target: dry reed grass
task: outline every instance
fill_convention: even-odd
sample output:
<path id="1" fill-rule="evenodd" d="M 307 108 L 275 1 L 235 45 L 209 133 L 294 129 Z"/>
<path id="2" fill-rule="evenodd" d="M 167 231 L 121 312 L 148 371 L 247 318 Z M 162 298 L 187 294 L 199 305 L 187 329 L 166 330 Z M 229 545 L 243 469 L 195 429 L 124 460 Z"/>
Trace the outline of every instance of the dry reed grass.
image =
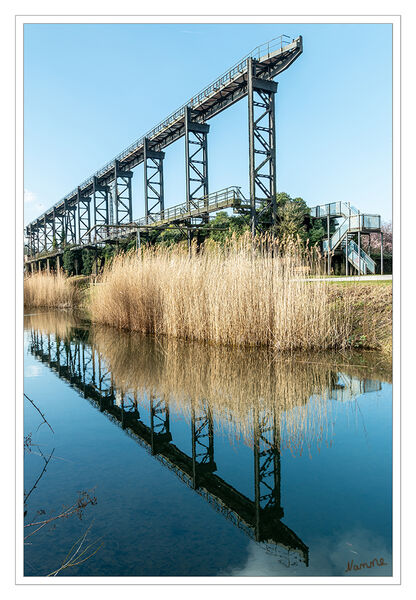
<path id="1" fill-rule="evenodd" d="M 81 301 L 80 289 L 72 281 L 62 273 L 54 274 L 46 272 L 39 272 L 25 277 L 24 282 L 24 306 L 29 307 L 70 308 L 78 306 Z"/>
<path id="2" fill-rule="evenodd" d="M 351 333 L 352 319 L 348 303 L 344 302 L 334 309 L 327 281 L 307 282 L 304 275 L 312 273 L 318 261 L 313 251 L 304 251 L 299 244 L 291 242 L 283 243 L 263 237 L 254 247 L 250 235 L 232 239 L 226 246 L 210 244 L 203 251 L 189 255 L 180 248 L 144 248 L 140 255 L 133 253 L 117 256 L 109 267 L 105 270 L 100 283 L 93 288 L 90 301 L 91 317 L 93 321 L 129 330 L 230 345 L 267 346 L 280 350 L 344 348 Z"/>

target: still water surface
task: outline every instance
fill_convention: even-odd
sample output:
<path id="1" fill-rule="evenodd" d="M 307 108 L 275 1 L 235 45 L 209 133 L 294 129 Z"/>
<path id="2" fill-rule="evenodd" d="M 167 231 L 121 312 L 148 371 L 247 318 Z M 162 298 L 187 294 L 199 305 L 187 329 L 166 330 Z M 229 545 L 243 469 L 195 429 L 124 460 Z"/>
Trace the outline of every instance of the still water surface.
<path id="1" fill-rule="evenodd" d="M 82 520 L 75 516 L 55 521 L 31 537 L 25 548 L 25 576 L 48 575 L 61 565 L 72 545 L 88 530 L 86 543 L 102 544 L 94 555 L 80 565 L 59 572 L 65 576 L 392 576 L 392 505 L 392 403 L 391 366 L 378 353 L 302 355 L 281 359 L 266 351 L 216 348 L 171 340 L 161 340 L 89 325 L 85 320 L 69 313 L 32 311 L 25 316 L 25 393 L 35 402 L 52 427 L 51 431 L 31 404 L 25 400 L 25 435 L 31 434 L 31 444 L 25 454 L 25 493 L 32 489 L 53 449 L 53 455 L 27 502 L 26 523 L 56 515 L 75 501 L 80 491 L 89 491 L 98 501 L 85 509 Z M 353 566 L 376 559 L 386 564 L 354 570 Z"/>

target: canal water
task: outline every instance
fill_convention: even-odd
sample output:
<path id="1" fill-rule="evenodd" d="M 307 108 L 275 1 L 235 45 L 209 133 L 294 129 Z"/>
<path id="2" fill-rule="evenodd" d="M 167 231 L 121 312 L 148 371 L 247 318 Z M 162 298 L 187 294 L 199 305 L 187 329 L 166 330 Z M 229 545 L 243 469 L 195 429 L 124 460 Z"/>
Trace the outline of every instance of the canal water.
<path id="1" fill-rule="evenodd" d="M 24 391 L 45 417 L 25 398 L 24 424 L 25 432 L 25 576 L 42 576 L 52 573 L 68 561 L 77 564 L 59 571 L 59 576 L 293 576 L 392 576 L 392 397 L 391 364 L 377 353 L 295 355 L 283 358 L 261 350 L 228 349 L 118 332 L 114 329 L 92 326 L 78 314 L 34 310 L 25 315 Z M 88 500 L 84 509 L 65 518 L 58 518 L 81 497 Z M 35 533 L 37 523 L 51 519 Z"/>

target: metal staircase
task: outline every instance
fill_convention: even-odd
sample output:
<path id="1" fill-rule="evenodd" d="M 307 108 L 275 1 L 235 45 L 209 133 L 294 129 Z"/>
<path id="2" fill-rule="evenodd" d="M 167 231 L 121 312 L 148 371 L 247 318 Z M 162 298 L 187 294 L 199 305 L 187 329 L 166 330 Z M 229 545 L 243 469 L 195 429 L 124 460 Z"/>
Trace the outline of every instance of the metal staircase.
<path id="1" fill-rule="evenodd" d="M 359 249 L 355 241 L 351 239 L 348 239 L 348 260 L 350 264 L 360 271 L 361 275 L 371 274 L 375 274 L 376 267 L 375 263 L 367 253 L 361 248 Z M 342 251 L 345 257 L 347 250 L 347 236 L 344 236 L 343 240 L 341 244 Z M 361 258 L 358 258 L 360 254 Z"/>
<path id="2" fill-rule="evenodd" d="M 375 232 L 379 232 L 381 227 L 380 215 L 373 215 L 360 213 L 360 211 L 349 203 L 341 202 L 337 202 L 328 204 L 316 206 L 311 209 L 311 218 L 327 219 L 328 229 L 330 220 L 336 220 L 336 228 L 334 233 L 327 239 L 323 241 L 323 249 L 324 253 L 328 254 L 328 250 L 332 255 L 337 249 L 340 249 L 351 265 L 358 271 L 360 275 L 375 274 L 376 270 L 375 262 L 371 258 L 352 238 L 357 233 L 360 241 L 360 234 L 363 233 L 369 234 Z"/>

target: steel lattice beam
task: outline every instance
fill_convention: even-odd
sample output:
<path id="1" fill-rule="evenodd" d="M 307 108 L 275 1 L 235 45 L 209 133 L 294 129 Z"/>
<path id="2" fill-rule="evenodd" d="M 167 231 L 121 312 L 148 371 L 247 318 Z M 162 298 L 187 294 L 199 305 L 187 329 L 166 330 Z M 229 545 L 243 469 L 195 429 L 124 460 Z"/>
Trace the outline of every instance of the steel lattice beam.
<path id="1" fill-rule="evenodd" d="M 62 248 L 65 244 L 65 211 L 57 209 L 54 213 L 55 231 L 54 235 L 57 247 Z"/>
<path id="2" fill-rule="evenodd" d="M 271 211 L 271 224 L 275 224 L 277 208 L 276 203 L 277 181 L 276 171 L 275 96 L 277 89 L 277 82 L 264 80 L 257 77 L 257 61 L 249 57 L 247 61 L 248 89 L 249 152 L 249 170 L 251 214 L 251 224 L 252 234 L 255 235 L 258 225 L 258 218 L 257 209 L 261 206 L 261 212 Z"/>
<path id="3" fill-rule="evenodd" d="M 152 221 L 152 215 L 157 214 L 159 218 L 163 219 L 164 205 L 164 192 L 163 169 L 163 161 L 165 153 L 160 151 L 156 151 L 150 148 L 149 141 L 146 137 L 144 140 L 144 177 L 145 199 L 145 220 L 146 224 Z"/>
<path id="4" fill-rule="evenodd" d="M 31 224 L 26 229 L 27 234 L 28 246 L 29 256 L 33 256 L 39 251 L 37 246 L 38 236 L 38 231 L 37 227 Z"/>
<path id="5" fill-rule="evenodd" d="M 64 243 L 71 245 L 76 244 L 77 239 L 76 236 L 76 206 L 72 205 L 66 200 L 64 209 L 65 215 L 65 238 Z"/>
<path id="6" fill-rule="evenodd" d="M 131 223 L 133 219 L 132 214 L 132 191 L 131 180 L 133 175 L 132 171 L 127 171 L 122 169 L 118 160 L 114 161 L 114 192 L 115 214 L 115 224 L 119 225 Z"/>
<path id="7" fill-rule="evenodd" d="M 185 116 L 185 148 L 186 170 L 186 205 L 188 210 L 199 207 L 196 201 L 207 197 L 209 193 L 208 182 L 208 164 L 207 137 L 209 130 L 209 125 L 195 122 L 193 119 L 193 112 L 190 107 L 186 107 Z"/>
<path id="8" fill-rule="evenodd" d="M 94 225 L 103 225 L 110 224 L 109 195 L 109 187 L 106 185 L 100 185 L 96 176 L 94 177 L 93 186 L 93 210 L 94 218 L 93 216 Z M 99 227 L 97 230 L 99 236 L 106 237 L 108 236 L 108 229 Z"/>
<path id="9" fill-rule="evenodd" d="M 45 215 L 44 219 L 43 230 L 43 250 L 47 252 L 48 251 L 53 249 L 54 243 L 54 218 L 50 218 Z"/>
<path id="10" fill-rule="evenodd" d="M 83 196 L 80 188 L 78 188 L 77 200 L 78 208 L 78 243 L 82 244 L 90 241 L 91 218 L 90 211 L 90 206 L 91 200 L 89 196 Z"/>

